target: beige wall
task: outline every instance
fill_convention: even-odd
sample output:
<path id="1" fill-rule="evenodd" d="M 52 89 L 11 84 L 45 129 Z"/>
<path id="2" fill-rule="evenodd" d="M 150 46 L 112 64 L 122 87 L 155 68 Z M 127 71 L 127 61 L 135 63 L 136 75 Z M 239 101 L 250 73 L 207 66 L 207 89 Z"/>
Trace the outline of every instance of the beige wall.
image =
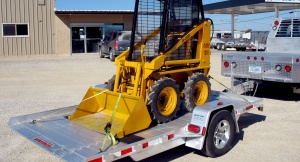
<path id="1" fill-rule="evenodd" d="M 124 30 L 131 30 L 132 20 L 133 14 L 67 14 L 65 15 L 61 14 L 55 15 L 55 0 L 0 0 L 0 57 L 20 56 L 52 54 L 70 54 L 71 50 L 70 23 L 124 23 Z M 28 24 L 29 32 L 29 36 L 19 37 L 3 37 L 3 23 L 12 23 L 16 24 L 20 23 L 24 23 Z"/>
<path id="2" fill-rule="evenodd" d="M 70 24 L 73 23 L 124 23 L 124 30 L 131 30 L 133 14 L 67 14 L 69 15 L 63 14 L 58 14 L 56 18 L 56 31 L 57 39 L 56 44 L 57 48 L 56 49 L 56 53 L 61 54 L 70 54 L 71 52 L 71 39 L 70 32 L 71 34 Z"/>
<path id="3" fill-rule="evenodd" d="M 1 33 L 0 38 L 0 56 L 5 57 L 9 56 L 30 55 L 51 54 L 55 53 L 55 32 L 54 22 L 55 16 L 54 12 L 55 4 L 55 0 L 1 0 L 0 3 L 0 29 Z M 29 36 L 25 37 L 3 37 L 3 23 L 28 23 L 29 27 Z"/>

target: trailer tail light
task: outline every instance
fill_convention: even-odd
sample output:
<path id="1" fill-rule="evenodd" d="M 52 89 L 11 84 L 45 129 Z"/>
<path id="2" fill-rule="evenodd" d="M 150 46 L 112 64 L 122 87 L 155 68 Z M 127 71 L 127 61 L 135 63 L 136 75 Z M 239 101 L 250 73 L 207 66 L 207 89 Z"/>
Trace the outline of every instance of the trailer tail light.
<path id="1" fill-rule="evenodd" d="M 132 148 L 128 148 L 121 151 L 121 156 L 131 153 L 133 151 Z"/>
<path id="2" fill-rule="evenodd" d="M 227 62 L 224 62 L 224 66 L 227 67 L 229 67 L 229 62 L 225 61 Z"/>
<path id="3" fill-rule="evenodd" d="M 149 143 L 147 142 L 143 144 L 142 145 L 143 148 L 147 148 L 149 145 Z"/>
<path id="4" fill-rule="evenodd" d="M 174 134 L 170 134 L 169 136 L 168 134 L 168 140 L 170 140 L 174 138 Z"/>
<path id="5" fill-rule="evenodd" d="M 191 124 L 189 125 L 188 126 L 188 131 L 195 133 L 199 133 L 201 129 L 200 127 L 196 125 Z"/>
<path id="6" fill-rule="evenodd" d="M 264 57 L 261 57 L 261 60 L 264 61 Z"/>
<path id="7" fill-rule="evenodd" d="M 274 25 L 278 26 L 279 25 L 279 21 L 275 21 L 274 24 Z"/>
<path id="8" fill-rule="evenodd" d="M 257 60 L 257 57 L 254 57 L 254 60 Z"/>
<path id="9" fill-rule="evenodd" d="M 282 69 L 281 65 L 276 65 L 275 69 L 278 71 L 281 71 Z"/>
<path id="10" fill-rule="evenodd" d="M 286 67 L 285 65 L 285 70 L 286 72 L 290 72 L 291 70 L 291 66 L 287 65 Z"/>
<path id="11" fill-rule="evenodd" d="M 206 127 L 203 127 L 201 134 L 204 136 L 205 135 L 207 130 Z"/>
<path id="12" fill-rule="evenodd" d="M 247 59 L 250 60 L 250 56 L 248 56 Z"/>
<path id="13" fill-rule="evenodd" d="M 296 60 L 296 61 L 298 64 L 300 60 L 299 59 L 298 57 Z"/>

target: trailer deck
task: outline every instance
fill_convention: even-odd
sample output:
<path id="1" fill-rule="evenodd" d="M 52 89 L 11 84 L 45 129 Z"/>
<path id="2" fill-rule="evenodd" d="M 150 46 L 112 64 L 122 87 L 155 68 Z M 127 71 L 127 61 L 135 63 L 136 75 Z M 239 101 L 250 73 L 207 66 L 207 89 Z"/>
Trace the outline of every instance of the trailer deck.
<path id="1" fill-rule="evenodd" d="M 105 135 L 95 131 L 76 124 L 66 118 L 75 111 L 76 106 L 72 106 L 64 108 L 38 113 L 11 118 L 7 124 L 14 130 L 31 141 L 60 158 L 66 161 L 89 161 L 100 158 L 101 160 L 110 161 L 116 160 L 130 155 L 135 160 L 140 160 L 163 151 L 170 149 L 183 144 L 186 142 L 186 137 L 201 137 L 201 135 L 190 133 L 185 129 L 186 125 L 190 123 L 192 118 L 192 113 L 182 112 L 180 117 L 168 123 L 155 125 L 143 131 L 138 132 L 120 139 L 119 143 L 114 146 L 110 146 L 110 140 L 107 140 L 105 147 L 105 151 L 101 152 L 99 150 L 105 137 Z M 216 108 L 216 102 L 223 102 L 225 106 L 230 105 L 234 106 L 236 113 L 236 119 L 250 108 L 257 108 L 262 106 L 262 99 L 260 98 L 245 96 L 242 98 L 233 94 L 215 91 L 212 91 L 209 102 L 194 109 L 199 109 L 203 108 L 212 110 Z M 244 102 L 245 98 L 250 102 Z M 154 147 L 158 145 L 160 147 Z"/>

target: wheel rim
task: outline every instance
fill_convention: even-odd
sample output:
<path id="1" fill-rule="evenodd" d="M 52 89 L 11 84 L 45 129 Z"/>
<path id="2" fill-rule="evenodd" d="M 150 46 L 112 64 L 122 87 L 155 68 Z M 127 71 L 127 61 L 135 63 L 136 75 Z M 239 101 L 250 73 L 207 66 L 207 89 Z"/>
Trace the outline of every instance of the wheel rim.
<path id="1" fill-rule="evenodd" d="M 167 116 L 173 113 L 176 107 L 177 99 L 177 94 L 175 90 L 171 87 L 165 87 L 160 93 L 158 97 L 158 105 L 159 111 L 162 115 Z"/>
<path id="2" fill-rule="evenodd" d="M 230 126 L 228 121 L 227 120 L 223 120 L 219 122 L 214 132 L 214 136 L 213 138 L 215 147 L 219 149 L 223 148 L 228 142 L 228 141 L 230 137 Z"/>
<path id="3" fill-rule="evenodd" d="M 208 86 L 205 81 L 200 81 L 195 85 L 194 90 L 194 102 L 196 105 L 200 105 L 205 103 L 208 97 Z"/>

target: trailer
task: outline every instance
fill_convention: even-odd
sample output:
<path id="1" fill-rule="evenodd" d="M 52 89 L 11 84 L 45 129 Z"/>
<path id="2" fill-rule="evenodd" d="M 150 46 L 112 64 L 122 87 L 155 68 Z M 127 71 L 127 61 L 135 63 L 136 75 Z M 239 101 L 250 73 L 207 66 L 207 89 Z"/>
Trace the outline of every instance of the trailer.
<path id="1" fill-rule="evenodd" d="M 219 42 L 218 40 L 215 44 L 216 44 L 216 49 L 221 50 L 227 50 L 227 48 L 233 48 L 238 51 L 245 51 L 248 47 L 250 43 L 250 40 L 249 40 L 245 38 L 219 38 Z"/>
<path id="2" fill-rule="evenodd" d="M 74 112 L 76 106 L 69 107 L 43 112 L 11 118 L 8 123 L 9 127 L 29 140 L 65 161 L 89 161 L 93 162 L 98 161 L 114 161 L 129 156 L 134 160 L 138 161 L 176 147 L 180 145 L 184 145 L 201 151 L 211 157 L 216 157 L 221 156 L 229 151 L 234 138 L 235 132 L 239 132 L 238 121 L 241 115 L 255 109 L 263 111 L 263 99 L 260 98 L 216 91 L 212 91 L 209 102 L 203 105 L 195 107 L 192 114 L 182 108 L 177 118 L 167 123 L 154 125 L 149 128 L 120 139 L 116 145 L 112 146 L 110 141 L 105 142 L 105 134 L 81 126 L 67 119 L 67 117 Z M 105 146 L 103 152 L 98 151 L 102 145 L 104 141 Z M 103 87 L 107 85 L 97 85 L 96 88 Z M 97 121 L 97 114 L 94 116 Z"/>
<path id="3" fill-rule="evenodd" d="M 212 20 L 204 16 L 202 1 L 198 0 L 165 1 L 157 0 L 136 0 L 133 21 L 132 33 L 139 33 L 138 36 L 131 34 L 130 46 L 127 50 L 115 58 L 116 72 L 107 83 L 95 86 L 90 86 L 82 100 L 77 106 L 11 118 L 8 124 L 12 129 L 65 161 L 114 161 L 128 156 L 137 161 L 181 145 L 201 150 L 206 155 L 212 157 L 222 156 L 230 150 L 235 133 L 239 131 L 238 120 L 241 115 L 254 109 L 263 110 L 262 98 L 258 98 L 211 90 L 211 85 L 209 81 L 210 61 L 210 29 L 213 24 Z M 143 30 L 146 25 L 148 30 Z"/>
<path id="4" fill-rule="evenodd" d="M 222 54 L 222 67 L 221 72 L 223 76 L 232 77 L 233 79 L 233 83 L 237 83 L 239 84 L 243 83 L 249 87 L 249 91 L 253 91 L 258 84 L 279 84 L 283 86 L 290 86 L 294 93 L 300 93 L 300 56 L 299 52 L 300 42 L 300 18 L 289 18 L 285 19 L 281 18 L 277 18 L 279 19 L 274 19 L 274 21 L 268 36 L 267 41 L 267 45 L 266 52 L 259 52 L 237 53 L 230 53 Z"/>
<path id="5" fill-rule="evenodd" d="M 266 47 L 266 43 L 269 32 L 270 31 L 256 31 L 248 30 L 244 35 L 243 33 L 243 38 L 244 38 L 248 40 L 249 40 L 249 42 L 247 48 L 248 49 L 252 50 L 253 51 L 265 51 Z"/>

